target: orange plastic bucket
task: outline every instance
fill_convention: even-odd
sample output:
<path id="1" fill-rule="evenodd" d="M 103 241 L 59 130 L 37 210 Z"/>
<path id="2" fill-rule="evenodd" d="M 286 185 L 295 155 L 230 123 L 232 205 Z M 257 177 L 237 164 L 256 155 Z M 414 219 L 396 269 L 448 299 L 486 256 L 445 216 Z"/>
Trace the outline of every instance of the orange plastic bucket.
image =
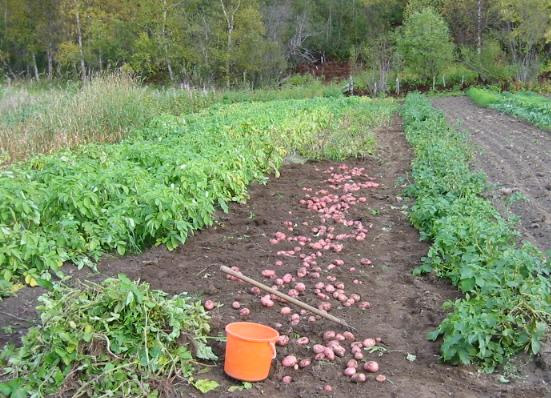
<path id="1" fill-rule="evenodd" d="M 260 381 L 267 378 L 271 367 L 271 361 L 275 358 L 276 354 L 275 344 L 279 336 L 277 331 L 265 325 L 249 322 L 235 322 L 227 325 L 225 329 L 227 338 L 226 347 L 224 371 L 233 378 L 245 381 Z"/>

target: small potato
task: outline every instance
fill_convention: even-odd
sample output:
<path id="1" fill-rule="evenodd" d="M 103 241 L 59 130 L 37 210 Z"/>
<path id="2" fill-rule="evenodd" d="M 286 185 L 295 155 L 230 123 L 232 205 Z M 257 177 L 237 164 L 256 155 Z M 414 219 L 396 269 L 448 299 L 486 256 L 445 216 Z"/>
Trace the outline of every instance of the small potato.
<path id="1" fill-rule="evenodd" d="M 376 381 L 382 383 L 386 381 L 386 376 L 382 374 L 380 374 L 375 377 L 375 379 Z"/>
<path id="2" fill-rule="evenodd" d="M 344 371 L 344 375 L 351 377 L 352 376 L 356 373 L 356 368 L 351 367 L 347 367 Z"/>
<path id="3" fill-rule="evenodd" d="M 376 343 L 375 339 L 371 338 L 365 338 L 362 343 L 365 348 L 370 348 L 376 345 Z"/>
<path id="4" fill-rule="evenodd" d="M 292 381 L 292 377 L 288 375 L 282 378 L 282 382 L 285 384 L 290 384 Z"/>
<path id="5" fill-rule="evenodd" d="M 300 345 L 307 345 L 309 342 L 309 338 L 307 337 L 301 337 L 297 339 L 297 344 Z"/>
<path id="6" fill-rule="evenodd" d="M 375 361 L 369 361 L 365 363 L 363 367 L 364 369 L 365 370 L 370 373 L 375 373 L 379 371 L 379 364 Z"/>
<path id="7" fill-rule="evenodd" d="M 297 365 L 297 358 L 293 355 L 289 355 L 282 359 L 282 365 L 285 367 L 293 367 L 296 363 Z"/>
<path id="8" fill-rule="evenodd" d="M 250 310 L 247 308 L 241 308 L 240 311 L 240 316 L 244 318 L 248 317 L 250 314 Z"/>
<path id="9" fill-rule="evenodd" d="M 333 350 L 333 349 L 326 347 L 323 353 L 324 353 L 325 357 L 329 360 L 334 360 L 335 358 L 335 354 Z"/>
<path id="10" fill-rule="evenodd" d="M 232 308 L 235 309 L 239 309 L 241 306 L 240 302 L 236 301 L 235 300 L 232 304 Z"/>
<path id="11" fill-rule="evenodd" d="M 210 300 L 206 300 L 204 304 L 204 308 L 208 311 L 209 311 L 215 308 L 215 304 L 214 301 Z"/>
<path id="12" fill-rule="evenodd" d="M 355 337 L 354 336 L 351 332 L 347 331 L 345 331 L 344 333 L 343 331 L 343 336 L 344 336 L 346 340 L 351 341 L 353 341 Z"/>
<path id="13" fill-rule="evenodd" d="M 291 308 L 287 307 L 282 307 L 280 311 L 281 314 L 284 315 L 288 315 L 292 312 Z"/>
<path id="14" fill-rule="evenodd" d="M 287 335 L 280 335 L 277 340 L 276 344 L 280 346 L 286 346 L 288 343 L 290 339 L 289 338 Z"/>
<path id="15" fill-rule="evenodd" d="M 310 366 L 311 362 L 312 361 L 308 358 L 300 360 L 299 365 L 300 368 L 304 368 Z"/>
<path id="16" fill-rule="evenodd" d="M 326 347 L 320 344 L 315 344 L 313 347 L 313 349 L 314 353 L 319 354 L 319 353 L 323 353 Z"/>

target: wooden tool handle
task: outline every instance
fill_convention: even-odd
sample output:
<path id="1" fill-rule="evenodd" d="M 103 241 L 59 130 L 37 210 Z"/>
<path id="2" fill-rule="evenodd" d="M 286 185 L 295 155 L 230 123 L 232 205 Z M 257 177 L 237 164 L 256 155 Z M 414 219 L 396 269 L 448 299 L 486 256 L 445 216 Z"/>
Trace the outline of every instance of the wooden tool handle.
<path id="1" fill-rule="evenodd" d="M 268 286 L 242 274 L 241 272 L 237 272 L 226 266 L 221 266 L 220 270 L 225 273 L 231 275 L 235 277 L 259 288 L 265 291 L 284 299 L 289 302 L 310 312 L 332 321 L 341 325 L 347 328 L 355 330 L 356 329 L 348 325 L 345 321 L 330 314 L 325 311 L 320 310 L 307 304 L 300 301 Z"/>

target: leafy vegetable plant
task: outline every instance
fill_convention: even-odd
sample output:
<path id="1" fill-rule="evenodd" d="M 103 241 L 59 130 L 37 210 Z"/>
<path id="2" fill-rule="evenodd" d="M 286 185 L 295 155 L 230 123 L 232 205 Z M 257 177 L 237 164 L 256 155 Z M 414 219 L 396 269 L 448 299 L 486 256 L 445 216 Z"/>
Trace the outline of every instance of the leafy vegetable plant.
<path id="1" fill-rule="evenodd" d="M 500 93 L 488 90 L 477 88 L 472 88 L 467 91 L 468 96 L 477 104 L 484 107 L 489 107 L 517 117 L 544 129 L 551 131 L 551 99 L 530 92 L 504 93 Z"/>
<path id="2" fill-rule="evenodd" d="M 371 129 L 387 122 L 396 107 L 392 100 L 375 101 L 359 98 L 317 98 L 309 100 L 294 100 L 217 105 L 186 117 L 167 116 L 159 117 L 118 144 L 90 144 L 75 150 L 35 158 L 0 172 L 0 282 L 0 292 L 12 290 L 5 284 L 23 281 L 32 286 L 40 285 L 47 286 L 52 273 L 60 274 L 60 268 L 65 261 L 71 261 L 80 267 L 93 265 L 104 252 L 137 252 L 148 246 L 163 244 L 172 249 L 183 243 L 193 231 L 212 224 L 215 208 L 227 211 L 229 202 L 247 200 L 247 186 L 254 181 L 265 181 L 268 173 L 277 171 L 288 151 L 296 151 L 306 157 L 340 159 L 350 156 L 362 156 L 375 150 Z"/>
<path id="3" fill-rule="evenodd" d="M 418 94 L 412 94 L 407 96 L 403 112 L 407 139 L 415 150 L 413 169 L 414 182 L 408 189 L 408 194 L 417 200 L 410 213 L 411 223 L 421 231 L 422 238 L 431 241 L 432 245 L 422 264 L 415 270 L 416 274 L 432 271 L 448 279 L 464 293 L 464 297 L 445 304 L 450 313 L 429 337 L 433 339 L 443 338 L 441 349 L 443 361 L 462 364 L 477 363 L 489 372 L 519 351 L 528 351 L 536 355 L 540 350 L 540 343 L 549 329 L 551 321 L 551 264 L 549 259 L 528 243 L 519 248 L 516 243 L 519 237 L 510 223 L 503 219 L 491 203 L 481 196 L 485 188 L 484 177 L 469 170 L 470 152 L 466 137 L 448 126 L 442 113 L 434 109 L 426 98 Z"/>
<path id="4" fill-rule="evenodd" d="M 157 386 L 170 378 L 186 383 L 193 383 L 201 389 L 215 387 L 207 381 L 192 380 L 201 360 L 217 360 L 207 342 L 209 330 L 209 318 L 200 302 L 184 294 L 171 297 L 160 291 L 151 290 L 146 283 L 139 284 L 122 275 L 115 279 L 108 279 L 100 284 L 87 283 L 79 288 L 58 285 L 40 299 L 41 324 L 31 329 L 25 337 L 20 348 L 6 347 L 1 354 L 0 361 L 4 366 L 3 371 L 8 380 L 0 384 L 0 395 L 10 397 L 43 397 L 63 393 L 74 397 L 93 396 L 139 396 L 156 397 Z"/>

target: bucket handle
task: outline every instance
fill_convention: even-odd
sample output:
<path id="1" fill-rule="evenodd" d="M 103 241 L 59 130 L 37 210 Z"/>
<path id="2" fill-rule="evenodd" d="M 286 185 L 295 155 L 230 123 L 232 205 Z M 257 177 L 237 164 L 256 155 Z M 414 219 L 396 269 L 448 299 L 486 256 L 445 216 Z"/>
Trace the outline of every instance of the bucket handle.
<path id="1" fill-rule="evenodd" d="M 272 350 L 273 354 L 272 359 L 275 359 L 276 357 L 276 350 L 275 343 L 273 342 L 269 342 L 269 344 Z"/>

